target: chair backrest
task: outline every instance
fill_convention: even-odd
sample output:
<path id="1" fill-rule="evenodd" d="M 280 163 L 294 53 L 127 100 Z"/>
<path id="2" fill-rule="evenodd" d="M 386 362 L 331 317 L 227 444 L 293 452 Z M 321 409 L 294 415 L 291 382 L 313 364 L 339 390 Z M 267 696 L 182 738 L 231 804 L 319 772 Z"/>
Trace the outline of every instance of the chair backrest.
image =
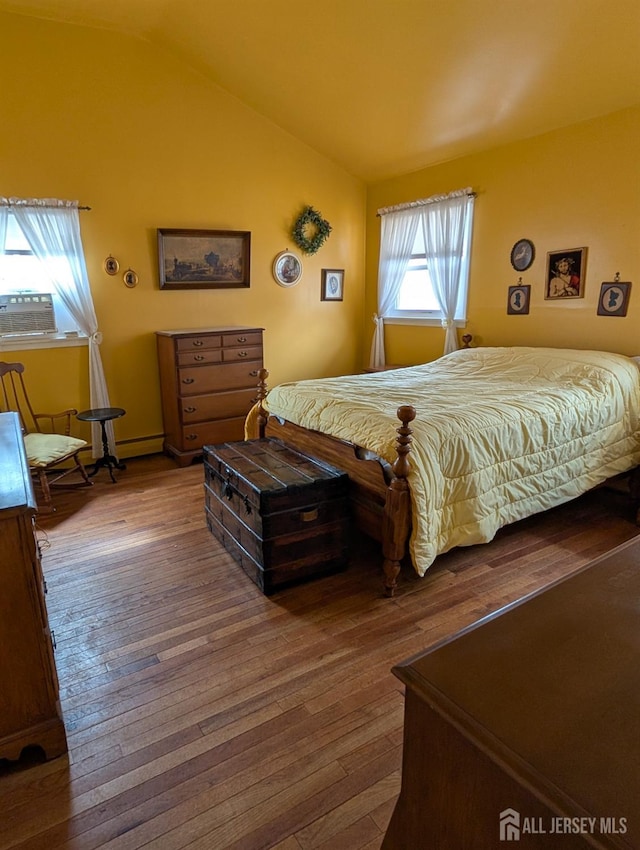
<path id="1" fill-rule="evenodd" d="M 13 411 L 18 413 L 24 434 L 39 431 L 33 409 L 30 403 L 23 376 L 25 366 L 21 363 L 14 363 L 0 362 L 0 382 L 1 386 L 0 403 L 3 412 Z"/>

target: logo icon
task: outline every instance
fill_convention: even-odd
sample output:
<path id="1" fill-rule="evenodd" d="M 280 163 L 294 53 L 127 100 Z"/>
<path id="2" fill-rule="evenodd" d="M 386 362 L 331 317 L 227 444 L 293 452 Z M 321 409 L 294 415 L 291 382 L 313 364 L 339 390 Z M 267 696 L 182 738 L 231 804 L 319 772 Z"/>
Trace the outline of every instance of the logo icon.
<path id="1" fill-rule="evenodd" d="M 520 841 L 520 813 L 513 809 L 507 808 L 500 813 L 500 841 Z"/>

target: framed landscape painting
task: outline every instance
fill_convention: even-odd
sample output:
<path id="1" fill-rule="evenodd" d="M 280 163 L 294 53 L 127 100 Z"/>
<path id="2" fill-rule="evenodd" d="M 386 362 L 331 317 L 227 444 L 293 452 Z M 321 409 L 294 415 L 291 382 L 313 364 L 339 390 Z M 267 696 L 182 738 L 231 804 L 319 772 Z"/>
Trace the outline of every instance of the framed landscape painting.
<path id="1" fill-rule="evenodd" d="M 158 229 L 159 276 L 161 289 L 173 290 L 202 288 L 217 289 L 250 287 L 250 231 Z"/>

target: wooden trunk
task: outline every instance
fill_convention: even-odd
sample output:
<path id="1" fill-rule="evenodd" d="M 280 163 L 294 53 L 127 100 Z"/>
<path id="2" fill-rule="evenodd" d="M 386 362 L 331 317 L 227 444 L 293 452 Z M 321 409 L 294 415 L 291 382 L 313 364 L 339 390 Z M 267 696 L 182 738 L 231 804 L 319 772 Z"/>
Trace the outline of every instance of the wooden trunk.
<path id="1" fill-rule="evenodd" d="M 348 475 L 342 471 L 290 448 L 276 440 L 266 438 L 204 447 L 205 481 L 205 510 L 209 529 L 265 594 L 295 582 L 332 573 L 347 567 L 348 557 Z"/>

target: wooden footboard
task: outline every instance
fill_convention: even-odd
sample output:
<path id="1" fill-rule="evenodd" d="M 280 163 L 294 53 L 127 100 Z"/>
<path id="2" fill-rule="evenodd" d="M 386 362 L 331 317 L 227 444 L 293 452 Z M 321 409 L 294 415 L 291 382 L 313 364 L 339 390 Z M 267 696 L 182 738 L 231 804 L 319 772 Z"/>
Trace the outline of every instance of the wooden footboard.
<path id="1" fill-rule="evenodd" d="M 399 406 L 397 414 L 400 421 L 396 443 L 397 457 L 392 465 L 373 453 L 353 444 L 294 424 L 268 413 L 262 403 L 267 393 L 266 381 L 269 371 L 262 369 L 259 374 L 258 399 L 260 404 L 254 437 L 273 437 L 305 453 L 324 460 L 348 473 L 352 516 L 358 528 L 382 544 L 385 595 L 393 597 L 402 560 L 406 553 L 411 526 L 411 507 L 409 485 L 407 480 L 412 431 L 408 424 L 415 419 L 415 409 L 409 405 Z"/>

